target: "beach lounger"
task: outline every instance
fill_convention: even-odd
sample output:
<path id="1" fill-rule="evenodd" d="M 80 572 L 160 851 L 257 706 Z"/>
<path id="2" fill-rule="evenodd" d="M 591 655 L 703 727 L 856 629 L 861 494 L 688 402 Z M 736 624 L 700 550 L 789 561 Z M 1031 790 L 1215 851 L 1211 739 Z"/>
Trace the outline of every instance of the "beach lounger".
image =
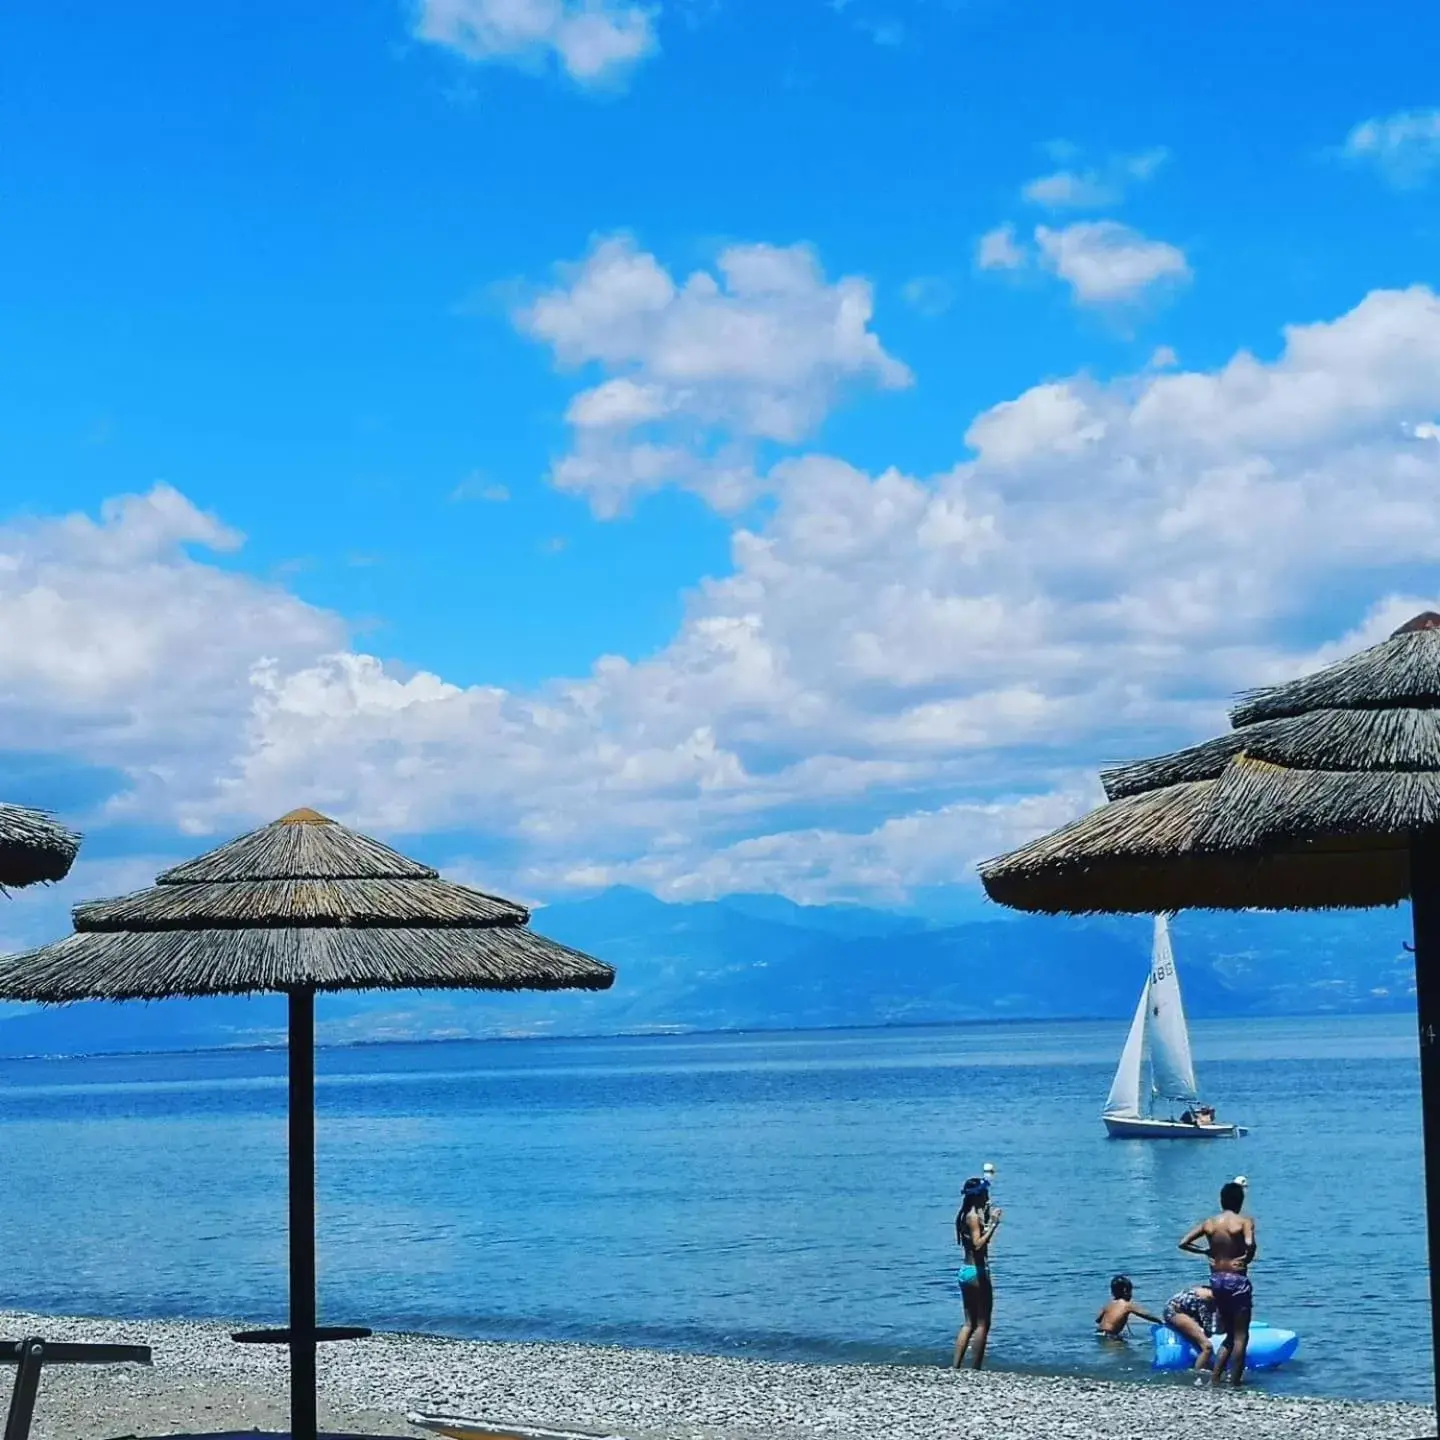
<path id="1" fill-rule="evenodd" d="M 567 1428 L 561 1429 L 528 1424 L 515 1424 L 499 1421 L 411 1412 L 406 1418 L 411 1425 L 428 1430 L 452 1440 L 625 1440 L 614 1432 Z"/>
<path id="2" fill-rule="evenodd" d="M 28 1440 L 42 1370 L 45 1365 L 62 1364 L 100 1365 L 125 1363 L 147 1365 L 153 1363 L 150 1346 L 59 1342 L 49 1342 L 36 1337 L 13 1341 L 0 1341 L 0 1364 L 16 1364 L 17 1372 L 2 1440 Z"/>

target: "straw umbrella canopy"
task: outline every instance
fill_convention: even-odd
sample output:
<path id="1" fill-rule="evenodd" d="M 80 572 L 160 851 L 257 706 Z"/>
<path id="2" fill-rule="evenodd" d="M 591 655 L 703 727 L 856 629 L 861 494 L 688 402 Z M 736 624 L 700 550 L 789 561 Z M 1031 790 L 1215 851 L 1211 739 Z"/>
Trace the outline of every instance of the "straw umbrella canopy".
<path id="1" fill-rule="evenodd" d="M 1299 910 L 1381 906 L 1411 899 L 1419 1023 L 1433 1343 L 1440 1388 L 1440 953 L 1440 614 L 1419 614 L 1383 642 L 1295 681 L 1247 693 L 1231 711 L 1232 732 L 1172 754 L 1114 768 L 1101 775 L 1109 802 L 1071 824 L 979 867 L 990 898 L 1013 908 L 1046 913 L 1151 913 L 1189 908 Z"/>
<path id="2" fill-rule="evenodd" d="M 318 1341 L 362 1338 L 370 1332 L 358 1327 L 316 1326 L 314 1222 L 314 996 L 317 991 L 383 989 L 602 990 L 614 983 L 612 967 L 533 932 L 525 907 L 440 878 L 434 870 L 306 808 L 159 875 L 156 886 L 122 898 L 77 905 L 72 936 L 0 964 L 0 998 L 58 1003 L 90 999 L 122 1000 L 282 991 L 288 996 L 290 1323 L 286 1330 L 242 1332 L 237 1341 L 287 1344 L 290 1352 L 293 1440 L 316 1438 L 315 1352 Z"/>
<path id="3" fill-rule="evenodd" d="M 43 811 L 0 803 L 0 887 L 19 888 L 42 882 L 57 882 L 67 875 L 78 852 L 80 838 Z"/>

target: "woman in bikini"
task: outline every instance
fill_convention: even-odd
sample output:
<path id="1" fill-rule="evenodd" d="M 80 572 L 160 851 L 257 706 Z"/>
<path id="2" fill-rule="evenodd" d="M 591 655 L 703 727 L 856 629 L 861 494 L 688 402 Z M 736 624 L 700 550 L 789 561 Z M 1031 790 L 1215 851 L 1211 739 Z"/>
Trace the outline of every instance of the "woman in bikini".
<path id="1" fill-rule="evenodd" d="M 993 1291 L 988 1263 L 988 1248 L 1004 1213 L 998 1207 L 992 1211 L 989 1205 L 989 1183 L 980 1177 L 965 1180 L 961 1205 L 956 1217 L 956 1238 L 963 1251 L 964 1262 L 959 1270 L 959 1281 L 966 1319 L 957 1337 L 953 1368 L 960 1368 L 970 1343 L 974 1340 L 973 1367 L 978 1370 L 983 1364 L 993 1308 Z"/>

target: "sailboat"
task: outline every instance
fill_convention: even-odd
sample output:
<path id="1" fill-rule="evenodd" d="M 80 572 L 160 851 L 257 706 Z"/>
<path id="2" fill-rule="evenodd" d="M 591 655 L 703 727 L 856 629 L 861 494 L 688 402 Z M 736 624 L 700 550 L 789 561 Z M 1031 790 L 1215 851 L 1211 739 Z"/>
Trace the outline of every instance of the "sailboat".
<path id="1" fill-rule="evenodd" d="M 1144 985 L 1102 1116 L 1111 1138 L 1228 1138 L 1246 1133 L 1242 1126 L 1214 1122 L 1213 1113 L 1199 1106 L 1199 1095 L 1166 916 L 1156 915 L 1151 969 Z M 1142 1084 L 1148 1055 L 1150 1084 L 1146 1111 L 1141 1110 Z M 1174 1116 L 1177 1104 L 1184 1107 L 1181 1118 Z"/>

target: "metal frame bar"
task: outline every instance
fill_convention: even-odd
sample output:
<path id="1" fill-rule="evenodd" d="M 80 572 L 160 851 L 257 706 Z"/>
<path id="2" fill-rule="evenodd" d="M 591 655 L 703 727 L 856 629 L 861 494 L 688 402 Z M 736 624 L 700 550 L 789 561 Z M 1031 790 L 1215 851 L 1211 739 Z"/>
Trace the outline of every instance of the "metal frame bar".
<path id="1" fill-rule="evenodd" d="M 152 1352 L 150 1346 L 61 1342 L 47 1342 L 36 1336 L 17 1341 L 0 1341 L 0 1364 L 16 1364 L 17 1371 L 2 1440 L 28 1440 L 43 1367 L 48 1364 L 75 1364 L 94 1365 L 128 1363 L 147 1365 L 152 1364 Z"/>

